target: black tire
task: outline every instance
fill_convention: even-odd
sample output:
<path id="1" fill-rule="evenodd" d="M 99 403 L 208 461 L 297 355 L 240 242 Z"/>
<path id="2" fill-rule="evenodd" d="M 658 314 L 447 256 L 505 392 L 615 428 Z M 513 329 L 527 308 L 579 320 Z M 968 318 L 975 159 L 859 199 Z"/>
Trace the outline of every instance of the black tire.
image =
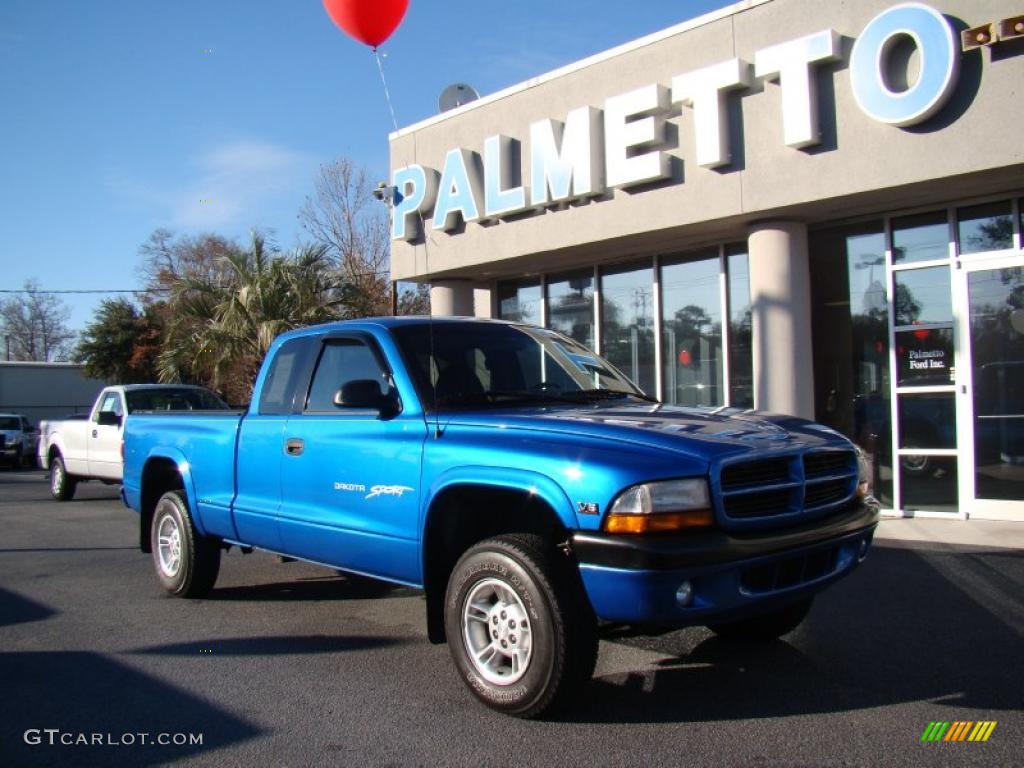
<path id="1" fill-rule="evenodd" d="M 740 643 L 754 643 L 771 641 L 783 636 L 794 630 L 806 617 L 813 603 L 813 597 L 808 597 L 777 610 L 726 624 L 712 624 L 707 627 L 724 640 Z"/>
<path id="2" fill-rule="evenodd" d="M 50 488 L 51 494 L 55 500 L 63 502 L 71 500 L 74 496 L 77 487 L 78 479 L 67 472 L 65 465 L 61 456 L 57 455 L 50 461 Z"/>
<path id="3" fill-rule="evenodd" d="M 598 646 L 595 618 L 574 567 L 561 551 L 536 535 L 518 534 L 495 537 L 478 543 L 464 553 L 451 573 L 445 599 L 445 625 L 450 652 L 460 676 L 477 698 L 494 710 L 524 718 L 535 718 L 554 711 L 571 699 L 593 674 Z"/>
<path id="4" fill-rule="evenodd" d="M 205 596 L 213 588 L 219 572 L 221 548 L 219 540 L 199 535 L 194 526 L 182 490 L 166 492 L 158 501 L 154 511 L 150 532 L 152 555 L 157 578 L 165 590 L 171 595 L 186 598 L 197 598 Z"/>

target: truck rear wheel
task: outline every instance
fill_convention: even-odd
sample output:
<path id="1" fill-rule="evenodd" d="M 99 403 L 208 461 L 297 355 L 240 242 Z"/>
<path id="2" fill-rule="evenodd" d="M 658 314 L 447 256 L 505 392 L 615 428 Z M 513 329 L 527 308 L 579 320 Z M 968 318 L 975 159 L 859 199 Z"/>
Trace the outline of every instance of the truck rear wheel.
<path id="1" fill-rule="evenodd" d="M 51 494 L 56 501 L 67 501 L 73 499 L 77 485 L 77 478 L 68 474 L 65 465 L 61 456 L 57 455 L 51 460 L 50 473 L 50 488 Z"/>
<path id="2" fill-rule="evenodd" d="M 732 642 L 746 642 L 750 643 L 771 641 L 791 632 L 806 618 L 814 598 L 810 597 L 771 612 L 734 622 L 708 625 L 710 629 L 724 640 Z"/>
<path id="3" fill-rule="evenodd" d="M 154 511 L 151 527 L 151 549 L 157 577 L 164 589 L 171 595 L 188 598 L 204 597 L 213 587 L 219 574 L 220 559 L 220 544 L 218 540 L 199 535 L 192 522 L 187 503 L 182 491 L 176 490 L 165 493 L 158 501 Z"/>
<path id="4" fill-rule="evenodd" d="M 445 606 L 445 623 L 449 647 L 456 667 L 467 686 L 483 703 L 499 711 L 525 718 L 539 717 L 568 701 L 590 678 L 596 661 L 597 649 L 596 620 L 570 562 L 555 548 L 536 535 L 516 534 L 499 536 L 476 544 L 461 557 L 449 578 Z"/>

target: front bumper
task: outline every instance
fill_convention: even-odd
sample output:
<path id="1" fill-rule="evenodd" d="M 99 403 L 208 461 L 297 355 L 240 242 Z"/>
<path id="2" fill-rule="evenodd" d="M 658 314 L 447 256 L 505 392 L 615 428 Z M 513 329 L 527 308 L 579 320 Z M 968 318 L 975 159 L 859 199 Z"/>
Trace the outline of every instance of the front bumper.
<path id="1" fill-rule="evenodd" d="M 595 614 L 604 621 L 681 626 L 734 620 L 792 602 L 813 593 L 850 572 L 865 557 L 878 521 L 877 503 L 856 501 L 844 510 L 825 519 L 779 531 L 736 534 L 716 530 L 668 536 L 630 536 L 577 532 L 570 542 Z M 684 605 L 677 600 L 677 592 L 688 581 L 693 597 Z"/>

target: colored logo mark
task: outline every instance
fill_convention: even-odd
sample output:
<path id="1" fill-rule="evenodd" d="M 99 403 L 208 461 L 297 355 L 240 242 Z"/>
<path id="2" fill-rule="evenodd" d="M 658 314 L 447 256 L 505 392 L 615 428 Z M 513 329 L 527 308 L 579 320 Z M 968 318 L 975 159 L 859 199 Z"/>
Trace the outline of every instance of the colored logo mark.
<path id="1" fill-rule="evenodd" d="M 921 742 L 956 741 L 987 741 L 997 725 L 997 721 L 931 721 L 921 736 Z"/>

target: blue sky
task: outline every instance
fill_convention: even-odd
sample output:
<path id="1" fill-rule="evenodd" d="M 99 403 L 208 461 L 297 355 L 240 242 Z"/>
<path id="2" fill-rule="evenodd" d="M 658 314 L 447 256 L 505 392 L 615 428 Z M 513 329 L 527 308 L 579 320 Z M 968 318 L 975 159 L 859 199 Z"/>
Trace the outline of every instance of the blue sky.
<path id="1" fill-rule="evenodd" d="M 0 289 L 19 289 L 27 278 L 37 278 L 45 290 L 138 288 L 138 249 L 158 226 L 183 234 L 214 232 L 245 240 L 251 227 L 273 230 L 280 245 L 291 248 L 301 234 L 295 215 L 312 186 L 319 165 L 344 155 L 367 168 L 374 177 L 387 178 L 387 134 L 393 127 L 371 49 L 346 36 L 330 22 L 319 0 L 2 0 L 0 10 Z M 437 94 L 452 81 L 468 82 L 484 95 L 727 4 L 721 0 L 560 3 L 537 0 L 498 3 L 463 0 L 412 0 L 402 25 L 383 46 L 385 71 L 399 125 L 407 125 L 436 113 Z M 103 295 L 63 295 L 72 310 L 71 326 L 77 330 L 87 324 Z"/>

